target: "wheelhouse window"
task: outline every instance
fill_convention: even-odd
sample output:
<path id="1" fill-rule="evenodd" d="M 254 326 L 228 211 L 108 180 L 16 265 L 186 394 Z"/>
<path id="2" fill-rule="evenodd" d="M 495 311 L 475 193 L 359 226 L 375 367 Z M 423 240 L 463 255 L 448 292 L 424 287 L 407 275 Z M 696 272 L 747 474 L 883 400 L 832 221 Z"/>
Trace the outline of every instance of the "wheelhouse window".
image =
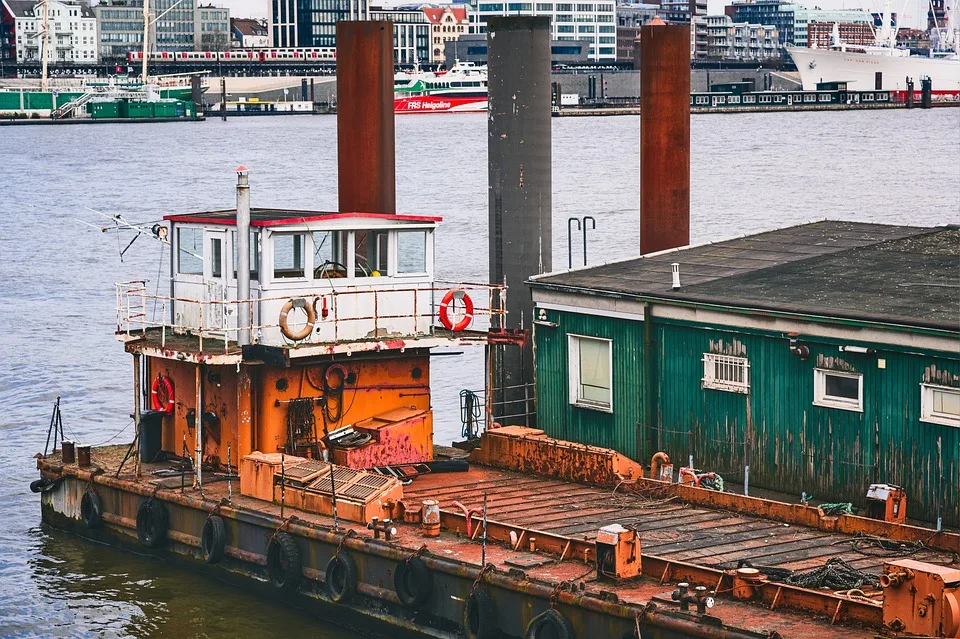
<path id="1" fill-rule="evenodd" d="M 186 275 L 203 275 L 203 232 L 202 228 L 180 227 L 177 232 L 178 273 Z"/>
<path id="2" fill-rule="evenodd" d="M 863 382 L 861 374 L 835 371 L 820 369 L 815 369 L 814 387 L 815 391 L 814 405 L 863 412 Z"/>
<path id="3" fill-rule="evenodd" d="M 347 264 L 348 260 L 347 254 L 348 238 L 347 231 L 329 231 L 316 231 L 312 233 L 314 256 L 313 255 L 314 278 L 319 279 L 346 278 L 348 274 Z"/>
<path id="4" fill-rule="evenodd" d="M 960 388 L 955 388 L 929 384 L 921 384 L 921 421 L 951 426 L 960 427 Z"/>
<path id="5" fill-rule="evenodd" d="M 278 233 L 272 235 L 273 249 L 273 277 L 277 279 L 292 278 L 301 278 L 305 276 L 304 257 L 304 235 L 297 233 Z"/>
<path id="6" fill-rule="evenodd" d="M 389 233 L 385 231 L 355 231 L 355 277 L 375 277 L 388 275 L 388 245 Z"/>
<path id="7" fill-rule="evenodd" d="M 608 412 L 612 412 L 612 340 L 574 335 L 568 335 L 569 345 L 570 395 L 570 403 L 581 407 Z"/>
<path id="8" fill-rule="evenodd" d="M 249 250 L 250 280 L 259 280 L 259 231 L 250 231 Z M 237 275 L 238 255 L 237 232 L 233 230 L 231 234 L 232 248 L 232 268 L 233 278 L 236 279 Z"/>
<path id="9" fill-rule="evenodd" d="M 703 360 L 704 369 L 702 381 L 702 388 L 741 393 L 745 394 L 749 392 L 749 364 L 747 358 L 721 355 L 710 353 L 704 353 Z"/>
<path id="10" fill-rule="evenodd" d="M 223 257 L 222 238 L 216 237 L 211 239 L 211 274 L 213 278 L 222 278 L 223 274 Z"/>
<path id="11" fill-rule="evenodd" d="M 427 231 L 399 231 L 397 235 L 398 274 L 427 274 L 427 259 L 426 255 L 427 241 Z"/>

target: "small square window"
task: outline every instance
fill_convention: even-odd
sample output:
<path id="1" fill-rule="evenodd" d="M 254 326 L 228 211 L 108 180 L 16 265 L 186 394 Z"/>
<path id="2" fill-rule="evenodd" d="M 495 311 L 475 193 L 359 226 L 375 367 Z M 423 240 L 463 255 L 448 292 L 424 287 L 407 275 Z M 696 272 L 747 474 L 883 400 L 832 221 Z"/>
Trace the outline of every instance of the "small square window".
<path id="1" fill-rule="evenodd" d="M 822 369 L 815 369 L 814 392 L 815 390 L 814 405 L 857 411 L 863 412 L 862 374 L 826 370 Z"/>
<path id="2" fill-rule="evenodd" d="M 702 387 L 712 389 L 747 394 L 749 390 L 749 364 L 747 358 L 730 356 L 708 353 L 704 353 L 703 357 L 704 371 L 702 382 Z"/>
<path id="3" fill-rule="evenodd" d="M 250 279 L 253 281 L 258 281 L 259 259 L 259 231 L 250 231 L 249 248 Z M 232 248 L 232 268 L 233 278 L 237 279 L 237 270 L 238 258 L 237 231 L 231 232 Z"/>
<path id="4" fill-rule="evenodd" d="M 354 276 L 359 278 L 384 276 L 388 275 L 388 231 L 355 231 L 355 269 Z"/>
<path id="5" fill-rule="evenodd" d="M 921 421 L 936 423 L 951 426 L 960 427 L 960 388 L 956 388 L 927 384 L 921 384 Z"/>
<path id="6" fill-rule="evenodd" d="M 586 408 L 612 412 L 612 340 L 574 335 L 569 336 L 570 403 Z"/>
<path id="7" fill-rule="evenodd" d="M 401 231 L 397 233 L 398 273 L 405 274 L 425 274 L 427 270 L 426 255 L 427 235 L 426 231 Z"/>
<path id="8" fill-rule="evenodd" d="M 203 228 L 183 227 L 178 229 L 177 236 L 178 273 L 188 275 L 203 275 Z"/>
<path id="9" fill-rule="evenodd" d="M 305 276 L 304 263 L 304 234 L 279 233 L 272 236 L 274 271 L 273 275 L 275 279 L 294 278 L 301 278 Z"/>

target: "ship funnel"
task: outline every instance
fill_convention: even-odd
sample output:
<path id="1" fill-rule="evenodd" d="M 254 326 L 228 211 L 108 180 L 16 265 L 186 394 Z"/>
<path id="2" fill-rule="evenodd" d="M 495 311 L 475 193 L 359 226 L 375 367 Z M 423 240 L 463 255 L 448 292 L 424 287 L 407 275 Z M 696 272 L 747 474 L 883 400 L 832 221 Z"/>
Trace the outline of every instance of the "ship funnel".
<path id="1" fill-rule="evenodd" d="M 489 17 L 487 29 L 489 87 L 488 144 L 489 266 L 491 283 L 508 285 L 507 315 L 503 328 L 531 330 L 533 320 L 533 302 L 525 283 L 529 277 L 552 270 L 551 89 L 550 23 L 548 17 Z M 532 346 L 529 342 L 521 348 L 495 348 L 490 363 L 496 416 L 513 415 L 509 423 L 530 425 L 533 418 L 527 403 L 534 376 Z"/>
<path id="2" fill-rule="evenodd" d="M 339 21 L 336 26 L 337 90 L 338 187 L 340 212 L 396 213 L 396 204 L 394 102 L 393 79 L 394 71 L 393 24 L 387 21 Z"/>
<path id="3" fill-rule="evenodd" d="M 641 27 L 640 38 L 641 102 L 640 149 L 640 253 L 644 254 L 689 245 L 690 211 L 690 25 L 667 25 L 660 22 Z"/>

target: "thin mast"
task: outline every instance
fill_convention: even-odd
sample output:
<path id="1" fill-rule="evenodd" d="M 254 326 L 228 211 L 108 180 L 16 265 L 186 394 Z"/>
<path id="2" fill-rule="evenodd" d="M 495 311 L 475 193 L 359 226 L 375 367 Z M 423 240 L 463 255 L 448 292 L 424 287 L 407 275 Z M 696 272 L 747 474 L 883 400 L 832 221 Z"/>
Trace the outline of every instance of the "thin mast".
<path id="1" fill-rule="evenodd" d="M 141 79 L 144 86 L 147 82 L 148 78 L 148 60 L 149 38 L 149 29 L 150 25 L 149 16 L 149 0 L 143 0 L 143 40 L 142 63 L 142 68 Z"/>
<path id="2" fill-rule="evenodd" d="M 43 29 L 42 54 L 41 91 L 46 92 L 48 89 L 48 61 L 50 45 L 51 43 L 49 25 L 49 0 L 42 0 L 42 19 Z M 52 109 L 56 110 L 56 105 L 52 104 Z"/>

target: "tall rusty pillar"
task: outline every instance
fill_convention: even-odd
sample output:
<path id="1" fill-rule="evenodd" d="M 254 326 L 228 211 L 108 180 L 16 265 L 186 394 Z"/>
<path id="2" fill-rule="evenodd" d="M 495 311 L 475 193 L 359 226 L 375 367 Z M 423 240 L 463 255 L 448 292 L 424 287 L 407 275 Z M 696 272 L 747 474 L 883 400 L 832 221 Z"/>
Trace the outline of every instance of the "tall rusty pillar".
<path id="1" fill-rule="evenodd" d="M 488 119 L 489 269 L 491 283 L 507 283 L 507 315 L 503 328 L 532 330 L 533 302 L 525 282 L 529 277 L 552 270 L 551 85 L 550 23 L 547 17 L 511 17 L 488 18 Z M 532 425 L 533 394 L 534 368 L 532 342 L 522 347 L 495 347 L 489 359 L 495 416 L 515 415 L 505 423 Z"/>
<path id="2" fill-rule="evenodd" d="M 641 26 L 641 56 L 640 211 L 640 253 L 644 254 L 682 246 L 689 244 L 690 174 L 690 25 L 667 25 L 662 23 Z"/>
<path id="3" fill-rule="evenodd" d="M 395 140 L 393 90 L 394 64 L 392 23 L 386 21 L 341 21 L 336 24 L 338 168 L 339 212 L 396 213 Z"/>

